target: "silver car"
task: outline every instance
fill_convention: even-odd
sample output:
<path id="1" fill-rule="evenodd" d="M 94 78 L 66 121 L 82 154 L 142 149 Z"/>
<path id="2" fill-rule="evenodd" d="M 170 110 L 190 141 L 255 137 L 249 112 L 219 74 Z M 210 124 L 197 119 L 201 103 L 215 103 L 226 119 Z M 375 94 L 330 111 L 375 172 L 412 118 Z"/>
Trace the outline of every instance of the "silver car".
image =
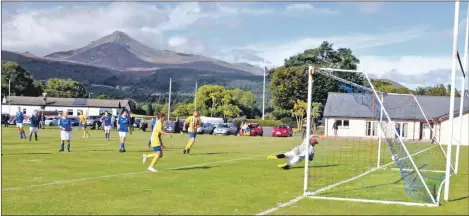
<path id="1" fill-rule="evenodd" d="M 235 135 L 237 132 L 237 127 L 232 123 L 229 123 L 225 124 L 221 124 L 217 125 L 215 129 L 214 130 L 213 135 Z"/>
<path id="2" fill-rule="evenodd" d="M 197 133 L 200 134 L 213 134 L 215 127 L 215 126 L 210 123 L 203 123 L 201 127 L 197 128 Z"/>

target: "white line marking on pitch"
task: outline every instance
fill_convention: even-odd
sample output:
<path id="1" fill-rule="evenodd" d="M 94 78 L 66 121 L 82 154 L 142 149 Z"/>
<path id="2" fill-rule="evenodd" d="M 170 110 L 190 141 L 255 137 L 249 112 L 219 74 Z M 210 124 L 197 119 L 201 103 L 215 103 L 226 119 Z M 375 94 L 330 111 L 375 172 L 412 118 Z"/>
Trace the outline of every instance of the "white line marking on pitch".
<path id="1" fill-rule="evenodd" d="M 70 183 L 75 182 L 89 180 L 106 178 L 133 175 L 141 174 L 146 173 L 151 173 L 147 171 L 143 171 L 145 172 L 137 172 L 118 174 L 109 175 L 92 177 L 83 178 L 70 180 L 60 181 L 56 181 L 48 183 L 35 185 L 31 185 L 27 186 L 10 188 L 2 189 L 2 191 L 6 191 L 19 190 L 23 189 L 39 187 Z M 234 161 L 245 160 L 261 157 L 265 157 L 263 156 L 250 156 L 252 157 L 248 157 L 233 159 L 221 161 L 217 161 L 200 164 L 184 166 L 165 169 L 162 169 L 162 171 L 176 170 L 180 169 L 196 167 L 213 164 L 221 163 L 225 163 Z"/>
<path id="2" fill-rule="evenodd" d="M 319 193 L 349 182 L 357 179 L 377 170 L 386 168 L 387 167 L 395 163 L 393 161 L 389 163 L 384 165 L 379 168 L 374 168 L 354 177 L 345 180 L 328 186 L 317 190 L 313 192 L 305 193 L 309 195 L 313 196 Z M 269 214 L 281 208 L 286 207 L 295 203 L 301 200 L 307 196 L 299 196 L 283 204 L 278 205 L 275 207 L 267 210 L 256 215 L 264 215 Z M 433 148 L 438 146 L 433 146 L 428 148 L 412 154 L 412 156 L 415 155 L 422 153 Z M 398 159 L 401 160 L 409 157 L 407 156 L 405 157 Z"/>

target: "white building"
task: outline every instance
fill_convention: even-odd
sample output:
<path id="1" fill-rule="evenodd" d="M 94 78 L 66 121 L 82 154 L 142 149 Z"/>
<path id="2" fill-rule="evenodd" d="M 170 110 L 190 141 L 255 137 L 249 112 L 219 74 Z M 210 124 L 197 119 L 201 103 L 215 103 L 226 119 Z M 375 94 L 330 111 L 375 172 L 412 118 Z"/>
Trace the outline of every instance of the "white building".
<path id="1" fill-rule="evenodd" d="M 10 97 L 12 98 L 6 97 L 2 100 L 2 114 L 6 114 L 15 115 L 19 106 L 24 114 L 31 115 L 34 110 L 43 111 L 48 111 L 67 112 L 69 115 L 76 116 L 81 112 L 88 116 L 101 114 L 105 111 L 107 111 L 113 115 L 117 115 L 124 108 L 130 111 L 129 100 L 94 99 L 80 98 L 61 98 L 47 97 L 45 101 L 43 97 L 34 97 L 12 96 Z"/>
<path id="2" fill-rule="evenodd" d="M 442 144 L 448 144 L 451 136 L 450 133 L 451 128 L 448 120 L 450 98 L 437 96 L 416 96 L 419 104 L 410 96 L 400 95 L 388 95 L 383 98 L 384 107 L 388 114 L 392 122 L 389 123 L 385 115 L 383 115 L 382 122 L 387 131 L 385 133 L 385 137 L 395 137 L 394 127 L 398 128 L 401 137 L 405 140 L 417 140 L 430 141 L 433 136 L 433 132 L 428 125 L 425 117 L 427 118 L 434 130 L 436 140 Z M 378 101 L 370 101 L 372 97 L 364 96 L 358 93 L 354 95 L 346 93 L 329 93 L 328 97 L 324 110 L 324 117 L 325 135 L 331 137 L 335 136 L 334 124 L 336 121 L 338 126 L 337 135 L 340 137 L 355 137 L 375 139 L 378 138 L 378 124 L 380 117 L 380 107 Z M 454 135 L 453 145 L 459 143 L 459 131 L 462 130 L 462 145 L 469 145 L 469 98 L 465 100 L 463 108 L 463 118 L 461 127 L 459 127 L 459 105 L 460 99 L 456 98 L 455 102 Z M 424 116 L 418 106 L 420 104 L 425 115 Z"/>

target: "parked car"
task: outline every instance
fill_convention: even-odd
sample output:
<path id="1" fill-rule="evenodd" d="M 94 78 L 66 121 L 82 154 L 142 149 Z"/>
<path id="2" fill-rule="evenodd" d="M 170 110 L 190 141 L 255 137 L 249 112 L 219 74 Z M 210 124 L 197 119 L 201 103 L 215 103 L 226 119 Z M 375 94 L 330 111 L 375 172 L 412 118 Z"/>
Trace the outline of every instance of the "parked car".
<path id="1" fill-rule="evenodd" d="M 100 121 L 101 117 L 102 116 L 88 116 L 86 122 L 87 126 L 92 126 L 89 128 L 94 129 L 99 129 L 101 126 L 102 122 Z"/>
<path id="2" fill-rule="evenodd" d="M 209 123 L 203 123 L 202 126 L 197 129 L 197 133 L 200 134 L 211 134 L 209 135 L 213 134 L 215 127 L 213 124 Z"/>
<path id="3" fill-rule="evenodd" d="M 174 133 L 175 129 L 175 123 L 171 122 L 167 122 L 169 123 L 166 123 L 164 127 L 164 131 L 168 133 Z"/>
<path id="4" fill-rule="evenodd" d="M 279 125 L 275 127 L 272 132 L 272 137 L 291 137 L 293 136 L 293 132 L 292 128 L 288 125 Z"/>
<path id="5" fill-rule="evenodd" d="M 46 117 L 45 124 L 45 125 L 50 126 L 58 126 L 58 123 L 59 117 Z"/>
<path id="6" fill-rule="evenodd" d="M 237 132 L 237 127 L 232 123 L 224 123 L 226 124 L 221 124 L 217 125 L 213 132 L 213 135 L 235 135 Z"/>
<path id="7" fill-rule="evenodd" d="M 71 125 L 74 126 L 79 126 L 79 121 L 78 117 L 72 116 L 68 116 L 68 118 L 71 122 Z"/>
<path id="8" fill-rule="evenodd" d="M 263 129 L 261 125 L 257 123 L 252 123 L 248 124 L 248 125 L 250 129 L 250 136 L 263 136 Z"/>

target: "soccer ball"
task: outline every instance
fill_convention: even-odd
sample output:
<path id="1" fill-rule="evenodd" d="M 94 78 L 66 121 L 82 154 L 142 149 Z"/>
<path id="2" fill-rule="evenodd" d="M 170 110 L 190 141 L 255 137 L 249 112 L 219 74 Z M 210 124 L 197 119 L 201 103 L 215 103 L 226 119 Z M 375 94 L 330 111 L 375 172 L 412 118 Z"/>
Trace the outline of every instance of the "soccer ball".
<path id="1" fill-rule="evenodd" d="M 391 156 L 391 158 L 393 161 L 397 161 L 399 159 L 398 155 L 394 154 Z"/>

